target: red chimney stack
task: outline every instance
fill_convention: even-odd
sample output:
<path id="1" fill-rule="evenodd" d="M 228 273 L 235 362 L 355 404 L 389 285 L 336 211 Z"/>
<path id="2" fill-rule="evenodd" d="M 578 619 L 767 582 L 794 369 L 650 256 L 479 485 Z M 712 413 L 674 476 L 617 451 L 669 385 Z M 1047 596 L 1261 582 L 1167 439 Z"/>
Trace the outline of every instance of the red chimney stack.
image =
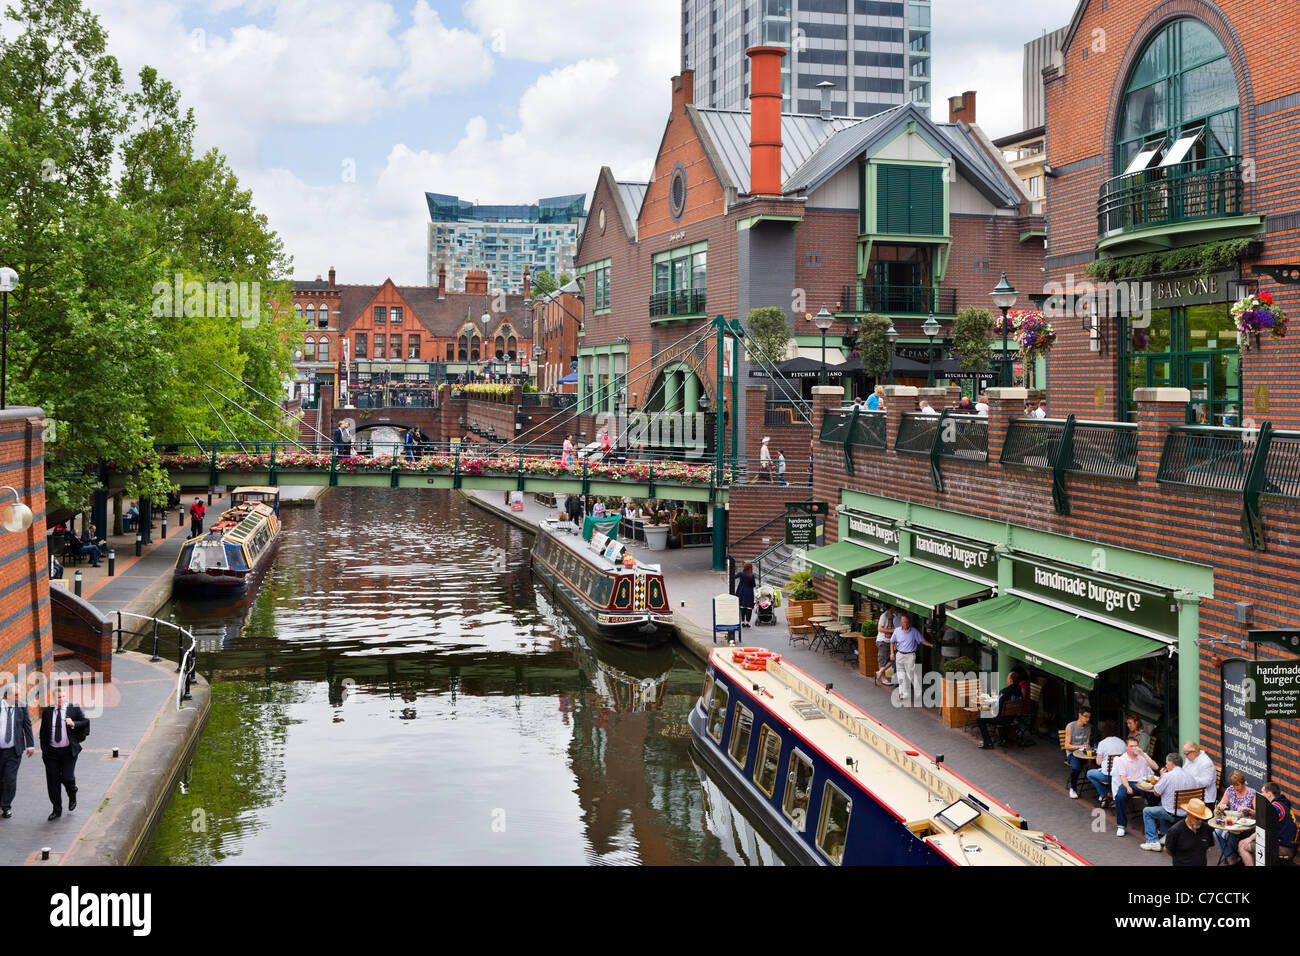
<path id="1" fill-rule="evenodd" d="M 966 91 L 960 95 L 949 97 L 949 122 L 954 123 L 960 121 L 970 125 L 976 124 L 976 91 Z"/>
<path id="2" fill-rule="evenodd" d="M 330 289 L 334 289 L 336 286 L 336 281 L 335 283 L 336 275 L 335 268 L 331 266 L 328 273 L 328 284 Z"/>
<path id="3" fill-rule="evenodd" d="M 445 298 L 446 282 L 446 274 L 445 263 L 440 262 L 438 276 L 438 298 L 441 299 Z"/>
<path id="4" fill-rule="evenodd" d="M 530 267 L 525 265 L 523 276 L 523 295 L 526 300 L 529 297 L 530 291 Z"/>
<path id="5" fill-rule="evenodd" d="M 758 46 L 745 51 L 750 60 L 751 140 L 751 173 L 750 194 L 782 196 L 781 159 L 782 144 L 781 139 L 781 61 L 785 54 L 784 48 L 773 46 Z"/>

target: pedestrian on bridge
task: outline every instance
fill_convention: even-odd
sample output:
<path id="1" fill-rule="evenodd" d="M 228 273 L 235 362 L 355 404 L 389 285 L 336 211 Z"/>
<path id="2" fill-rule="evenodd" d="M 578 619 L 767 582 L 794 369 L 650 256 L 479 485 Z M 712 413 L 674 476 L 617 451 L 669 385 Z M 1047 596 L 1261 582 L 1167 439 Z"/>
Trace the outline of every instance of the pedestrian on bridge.
<path id="1" fill-rule="evenodd" d="M 189 538 L 201 537 L 204 532 L 204 521 L 206 510 L 201 499 L 196 497 L 190 509 L 191 528 Z"/>

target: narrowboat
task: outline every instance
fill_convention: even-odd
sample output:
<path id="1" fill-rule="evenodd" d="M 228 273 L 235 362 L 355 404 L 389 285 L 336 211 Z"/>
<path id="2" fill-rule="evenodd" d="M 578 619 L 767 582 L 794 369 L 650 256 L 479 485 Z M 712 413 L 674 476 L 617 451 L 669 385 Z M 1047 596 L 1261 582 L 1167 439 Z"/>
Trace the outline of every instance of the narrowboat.
<path id="1" fill-rule="evenodd" d="M 688 716 L 695 750 L 763 822 L 783 851 L 804 865 L 1007 866 L 1076 866 L 1088 863 L 1047 834 L 1029 830 L 1023 819 L 1003 805 L 804 672 L 765 649 L 727 647 L 711 652 L 703 692 Z"/>
<path id="2" fill-rule="evenodd" d="M 552 518 L 539 525 L 531 557 L 533 571 L 563 605 L 593 632 L 612 641 L 643 645 L 659 643 L 675 636 L 674 620 L 660 566 L 636 561 L 615 538 L 600 531 L 602 527 L 613 532 L 618 519 L 588 519 L 581 535 L 575 525 Z"/>
<path id="3" fill-rule="evenodd" d="M 232 504 L 203 535 L 186 541 L 178 557 L 173 576 L 175 589 L 197 594 L 220 595 L 241 593 L 266 569 L 280 532 L 279 509 L 279 489 L 274 487 L 239 487 L 232 492 Z"/>

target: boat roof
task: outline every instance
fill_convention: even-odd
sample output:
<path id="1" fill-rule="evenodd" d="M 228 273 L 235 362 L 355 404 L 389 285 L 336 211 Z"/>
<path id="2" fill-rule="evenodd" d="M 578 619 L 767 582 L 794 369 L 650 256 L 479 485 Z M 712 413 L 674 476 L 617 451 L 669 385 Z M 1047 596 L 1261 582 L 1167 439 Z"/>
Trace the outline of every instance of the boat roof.
<path id="1" fill-rule="evenodd" d="M 796 667 L 777 657 L 769 660 L 765 670 L 746 670 L 732 660 L 732 648 L 712 650 L 710 657 L 719 675 L 766 698 L 763 704 L 801 738 L 851 775 L 861 786 L 910 829 L 934 831 L 924 840 L 957 866 L 1074 866 L 1088 864 L 1046 834 L 1022 829 L 1019 815 L 940 763 L 880 722 Z M 974 821 L 956 831 L 937 817 L 947 807 L 961 799 L 980 812 Z M 845 765 L 847 756 L 855 759 L 853 766 Z M 984 809 L 970 804 L 973 797 Z"/>
<path id="2" fill-rule="evenodd" d="M 550 533 L 561 544 L 604 571 L 612 573 L 632 573 L 635 569 L 625 569 L 621 563 L 616 564 L 604 556 L 603 551 L 598 552 L 591 547 L 590 543 L 583 539 L 580 532 L 570 522 L 562 522 L 557 518 L 548 518 L 543 521 L 541 527 Z M 637 558 L 637 568 L 647 573 L 661 573 L 661 566 L 643 561 Z"/>
<path id="3" fill-rule="evenodd" d="M 251 493 L 257 493 L 270 494 L 278 496 L 280 491 L 279 486 L 239 486 L 232 491 L 232 495 L 237 495 Z"/>

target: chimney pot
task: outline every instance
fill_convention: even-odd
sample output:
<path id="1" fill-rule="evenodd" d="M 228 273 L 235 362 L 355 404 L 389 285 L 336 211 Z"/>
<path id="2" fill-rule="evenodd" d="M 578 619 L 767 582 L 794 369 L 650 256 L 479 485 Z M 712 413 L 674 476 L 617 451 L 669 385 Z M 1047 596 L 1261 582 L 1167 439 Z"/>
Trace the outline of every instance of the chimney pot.
<path id="1" fill-rule="evenodd" d="M 976 91 L 966 91 L 960 95 L 949 97 L 949 122 L 963 122 L 969 125 L 973 125 L 977 122 L 976 115 Z"/>
<path id="2" fill-rule="evenodd" d="M 694 78 L 694 71 L 686 68 L 678 75 L 673 77 L 671 82 L 672 92 L 672 110 L 674 115 L 683 111 L 685 106 L 693 104 Z"/>
<path id="3" fill-rule="evenodd" d="M 333 289 L 337 286 L 335 281 L 336 275 L 335 269 L 332 265 L 328 272 L 328 276 L 329 288 Z"/>
<path id="4" fill-rule="evenodd" d="M 832 111 L 830 90 L 834 87 L 834 83 L 828 80 L 825 80 L 817 84 L 817 88 L 820 92 L 820 115 L 823 120 L 830 120 L 832 117 Z"/>
<path id="5" fill-rule="evenodd" d="M 751 173 L 750 194 L 782 196 L 781 161 L 781 109 L 782 99 L 780 65 L 786 51 L 782 47 L 758 46 L 745 51 L 750 60 L 751 139 Z"/>

